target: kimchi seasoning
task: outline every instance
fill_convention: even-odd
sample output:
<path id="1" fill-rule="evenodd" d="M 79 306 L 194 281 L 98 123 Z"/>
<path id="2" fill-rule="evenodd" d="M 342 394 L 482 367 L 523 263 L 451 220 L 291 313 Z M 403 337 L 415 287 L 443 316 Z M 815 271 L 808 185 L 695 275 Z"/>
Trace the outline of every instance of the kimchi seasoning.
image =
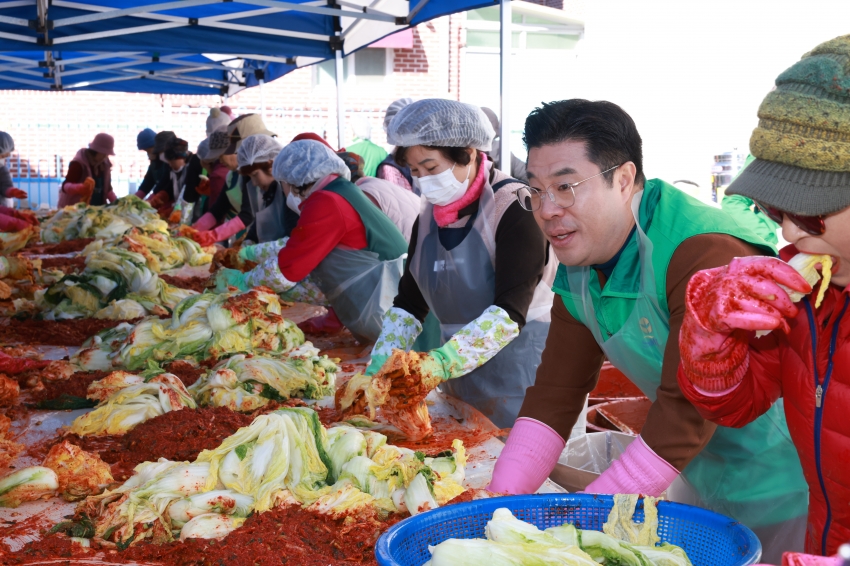
<path id="1" fill-rule="evenodd" d="M 85 340 L 103 330 L 108 328 L 112 328 L 123 322 L 134 324 L 143 319 L 139 318 L 125 321 L 101 319 L 83 318 L 79 319 L 56 321 L 34 320 L 14 320 L 0 326 L 0 341 L 16 343 L 63 346 L 81 346 Z"/>
<path id="2" fill-rule="evenodd" d="M 184 289 L 187 289 L 202 293 L 206 290 L 209 277 L 199 276 L 201 277 L 178 277 L 164 274 L 160 274 L 159 278 L 171 285 Z"/>

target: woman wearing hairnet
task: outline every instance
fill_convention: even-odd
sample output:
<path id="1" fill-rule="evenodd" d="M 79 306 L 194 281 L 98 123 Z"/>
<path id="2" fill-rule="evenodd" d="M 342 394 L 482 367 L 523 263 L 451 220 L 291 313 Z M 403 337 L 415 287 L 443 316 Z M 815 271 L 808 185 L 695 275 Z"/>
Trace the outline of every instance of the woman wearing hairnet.
<path id="1" fill-rule="evenodd" d="M 3 205 L 0 205 L 0 232 L 17 232 L 31 226 L 38 226 L 39 224 L 34 214 L 28 211 L 21 211 L 11 208 L 12 199 L 26 199 L 28 195 L 25 191 L 15 188 L 9 170 L 6 165 L 6 160 L 14 149 L 14 142 L 11 136 L 5 132 L 0 132 L 0 195 L 3 199 Z"/>
<path id="2" fill-rule="evenodd" d="M 69 165 L 67 175 L 59 191 L 58 208 L 82 202 L 93 205 L 103 205 L 117 199 L 111 184 L 111 163 L 108 156 L 114 156 L 114 139 L 111 135 L 104 133 L 98 133 L 88 147 L 79 150 Z"/>
<path id="3" fill-rule="evenodd" d="M 431 311 L 440 322 L 442 346 L 423 355 L 419 376 L 423 383 L 440 383 L 442 390 L 476 407 L 500 427 L 513 425 L 528 386 L 532 385 L 548 331 L 553 294 L 549 287 L 556 263 L 548 260 L 548 247 L 540 230 L 515 201 L 514 191 L 525 185 L 494 168 L 484 152 L 489 150 L 495 131 L 479 107 L 448 100 L 426 99 L 405 106 L 390 123 L 387 140 L 397 146 L 394 159 L 411 169 L 414 187 L 420 189 L 424 203 L 412 233 L 406 267 L 392 308 L 384 319 L 382 332 L 374 348 L 367 375 L 375 375 L 395 349 L 408 350 L 422 330 L 422 323 Z"/>
<path id="4" fill-rule="evenodd" d="M 328 147 L 317 141 L 305 139 L 293 142 L 286 146 L 275 159 L 272 172 L 274 177 L 289 187 L 288 205 L 301 216 L 290 237 L 278 254 L 265 260 L 253 270 L 245 274 L 232 270 L 221 270 L 216 279 L 218 290 L 233 286 L 243 289 L 264 284 L 279 293 L 288 292 L 309 275 L 326 296 L 339 320 L 361 341 L 374 341 L 380 332 L 383 315 L 390 304 L 401 274 L 406 245 L 404 238 L 389 218 L 373 205 L 358 187 L 349 181 L 350 171 L 344 162 Z"/>

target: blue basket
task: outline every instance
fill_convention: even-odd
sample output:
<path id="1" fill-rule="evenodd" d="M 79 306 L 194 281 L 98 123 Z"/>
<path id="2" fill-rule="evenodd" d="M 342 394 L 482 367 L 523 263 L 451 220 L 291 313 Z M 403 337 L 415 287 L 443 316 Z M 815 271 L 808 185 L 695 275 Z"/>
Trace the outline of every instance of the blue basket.
<path id="1" fill-rule="evenodd" d="M 601 530 L 613 505 L 613 497 L 609 495 L 579 494 L 547 494 L 498 497 L 444 507 L 409 518 L 392 527 L 380 538 L 376 546 L 376 559 L 381 566 L 420 566 L 430 559 L 428 545 L 435 545 L 450 538 L 484 538 L 484 528 L 496 509 L 506 507 L 519 519 L 533 524 L 542 529 L 570 522 L 580 529 Z M 743 525 L 725 516 L 696 507 L 664 501 L 658 504 L 658 534 L 661 540 L 684 548 L 694 566 L 743 566 L 757 563 L 761 556 L 761 544 L 753 532 Z M 634 518 L 637 522 L 643 521 L 643 502 L 639 501 Z"/>

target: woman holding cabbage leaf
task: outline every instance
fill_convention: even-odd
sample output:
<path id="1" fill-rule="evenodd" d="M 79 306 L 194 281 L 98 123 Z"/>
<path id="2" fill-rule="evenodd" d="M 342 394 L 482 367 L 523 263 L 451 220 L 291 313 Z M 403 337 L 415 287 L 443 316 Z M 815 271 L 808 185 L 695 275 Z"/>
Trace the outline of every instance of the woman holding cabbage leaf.
<path id="1" fill-rule="evenodd" d="M 379 336 L 383 316 L 389 306 L 402 272 L 402 263 L 406 247 L 404 238 L 392 221 L 371 203 L 359 188 L 349 181 L 350 171 L 344 161 L 325 145 L 313 140 L 300 140 L 288 144 L 275 158 L 271 174 L 285 185 L 289 194 L 287 205 L 297 211 L 300 216 L 289 238 L 279 252 L 266 259 L 248 273 L 225 269 L 216 275 L 216 290 L 223 291 L 229 287 L 246 288 L 263 285 L 283 294 L 293 289 L 308 276 L 323 292 L 338 318 L 359 341 L 372 342 Z"/>
<path id="2" fill-rule="evenodd" d="M 529 385 L 533 384 L 548 329 L 553 295 L 543 273 L 550 263 L 544 238 L 532 217 L 524 212 L 513 194 L 523 184 L 494 168 L 484 151 L 488 151 L 495 133 L 487 117 L 478 107 L 449 100 L 425 99 L 402 108 L 388 126 L 388 142 L 397 146 L 394 159 L 401 165 L 410 167 L 414 185 L 424 197 L 423 207 L 413 227 L 406 267 L 392 308 L 386 316 L 366 374 L 373 380 L 352 379 L 340 400 L 341 408 L 357 412 L 363 411 L 366 398 L 372 403 L 383 394 L 391 420 L 410 436 L 426 436 L 431 429 L 424 409 L 424 395 L 437 386 L 479 409 L 499 427 L 512 426 Z M 408 352 L 421 332 L 429 310 L 440 322 L 442 346 L 425 354 Z"/>

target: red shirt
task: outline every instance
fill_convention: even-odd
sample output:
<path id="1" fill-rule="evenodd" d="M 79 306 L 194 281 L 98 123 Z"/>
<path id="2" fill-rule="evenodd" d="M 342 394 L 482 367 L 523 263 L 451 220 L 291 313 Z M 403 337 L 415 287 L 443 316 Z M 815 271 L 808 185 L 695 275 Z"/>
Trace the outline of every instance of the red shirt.
<path id="1" fill-rule="evenodd" d="M 286 245 L 279 253 L 278 259 L 281 272 L 288 281 L 297 282 L 307 277 L 334 248 L 341 245 L 354 249 L 364 249 L 367 245 L 365 226 L 356 210 L 341 195 L 320 189 L 306 199 L 301 206 L 301 216 Z"/>

